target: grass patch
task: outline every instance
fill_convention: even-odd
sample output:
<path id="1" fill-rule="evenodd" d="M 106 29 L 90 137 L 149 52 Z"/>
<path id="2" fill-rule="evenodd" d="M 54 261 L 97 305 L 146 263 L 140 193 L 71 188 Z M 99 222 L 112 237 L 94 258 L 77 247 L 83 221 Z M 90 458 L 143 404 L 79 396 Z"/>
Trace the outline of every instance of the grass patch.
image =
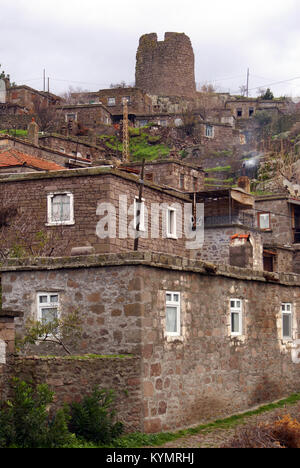
<path id="1" fill-rule="evenodd" d="M 10 129 L 8 130 L 0 130 L 0 133 L 3 134 L 7 134 L 15 136 L 27 136 L 28 132 L 27 130 L 21 130 Z"/>
<path id="2" fill-rule="evenodd" d="M 247 418 L 287 406 L 293 405 L 300 401 L 300 393 L 297 393 L 277 402 L 264 405 L 254 410 L 239 414 L 223 419 L 219 419 L 210 423 L 200 425 L 196 427 L 178 431 L 173 433 L 170 432 L 166 433 L 150 434 L 134 433 L 119 438 L 114 441 L 113 445 L 112 445 L 107 448 L 140 448 L 144 446 L 159 446 L 165 443 L 173 441 L 183 437 L 189 436 L 201 433 L 206 434 L 216 429 L 230 429 L 235 427 L 240 424 L 245 424 Z"/>
<path id="3" fill-rule="evenodd" d="M 129 142 L 129 146 L 130 156 L 132 161 L 140 161 L 144 158 L 149 161 L 157 159 L 162 158 L 168 157 L 170 153 L 170 148 L 164 144 L 160 142 L 161 138 L 159 137 L 149 135 L 140 129 L 130 128 L 129 133 L 131 137 Z M 121 140 L 115 136 L 102 135 L 99 137 L 108 148 L 115 151 L 122 152 L 123 146 Z"/>
<path id="4" fill-rule="evenodd" d="M 212 172 L 226 172 L 231 170 L 231 166 L 230 165 L 228 166 L 223 166 L 223 167 L 221 166 L 213 168 L 204 169 L 204 171 L 209 173 Z"/>
<path id="5" fill-rule="evenodd" d="M 91 354 L 87 354 L 85 355 L 78 355 L 58 356 L 52 355 L 38 356 L 39 359 L 58 359 L 56 358 L 67 360 L 81 360 L 102 359 L 123 359 L 133 357 L 135 356 L 131 355 L 103 355 Z"/>

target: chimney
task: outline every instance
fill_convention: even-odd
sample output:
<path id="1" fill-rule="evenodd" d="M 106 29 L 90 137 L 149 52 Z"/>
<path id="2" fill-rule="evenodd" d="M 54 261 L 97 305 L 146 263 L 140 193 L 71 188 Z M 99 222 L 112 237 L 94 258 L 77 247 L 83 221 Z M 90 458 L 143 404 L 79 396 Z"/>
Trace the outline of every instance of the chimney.
<path id="1" fill-rule="evenodd" d="M 28 139 L 33 145 L 38 146 L 39 144 L 39 138 L 38 134 L 39 130 L 39 127 L 35 121 L 33 117 L 32 120 L 28 126 Z"/>
<path id="2" fill-rule="evenodd" d="M 250 179 L 246 176 L 240 176 L 238 180 L 238 184 L 237 184 L 239 188 L 243 189 L 245 192 L 249 193 L 251 192 L 250 187 Z"/>

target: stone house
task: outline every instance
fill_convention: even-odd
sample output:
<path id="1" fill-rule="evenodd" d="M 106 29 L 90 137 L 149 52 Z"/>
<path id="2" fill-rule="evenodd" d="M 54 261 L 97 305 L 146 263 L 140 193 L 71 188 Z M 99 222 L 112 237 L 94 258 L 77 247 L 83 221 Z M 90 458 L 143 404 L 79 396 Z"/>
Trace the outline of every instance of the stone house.
<path id="1" fill-rule="evenodd" d="M 204 172 L 202 168 L 191 163 L 186 163 L 180 160 L 171 159 L 163 160 L 157 160 L 145 163 L 145 179 L 165 188 L 178 190 L 182 192 L 195 192 L 202 191 L 204 187 Z M 130 162 L 124 163 L 121 166 L 140 173 L 141 169 L 142 163 L 138 162 Z"/>
<path id="2" fill-rule="evenodd" d="M 93 154 L 95 156 L 101 153 L 101 149 L 93 148 L 95 152 L 94 153 L 89 145 L 81 145 L 77 142 L 67 140 L 58 147 L 58 145 L 54 148 L 40 144 L 39 140 L 31 141 L 11 136 L 12 135 L 0 135 L 0 150 L 5 149 L 11 149 L 11 148 L 34 157 L 53 162 L 65 168 L 88 167 L 92 165 L 92 160 L 89 158 L 82 157 L 77 154 L 81 151 L 85 156 Z M 69 154 L 68 150 L 74 148 Z M 63 136 L 62 139 L 64 141 Z M 41 143 L 43 143 L 42 139 Z"/>
<path id="3" fill-rule="evenodd" d="M 40 91 L 25 85 L 21 85 L 7 88 L 7 96 L 6 98 L 8 103 L 21 106 L 26 108 L 30 114 L 34 114 L 37 108 L 44 108 L 50 105 L 55 105 L 62 101 L 60 97 L 48 92 Z"/>
<path id="4" fill-rule="evenodd" d="M 82 158 L 86 160 L 95 161 L 99 160 L 104 159 L 106 154 L 105 149 L 95 144 L 90 143 L 84 140 L 79 137 L 66 136 L 58 134 L 44 134 L 39 136 L 39 145 L 45 147 L 50 148 L 57 151 L 65 153 L 72 157 L 76 157 Z"/>
<path id="5" fill-rule="evenodd" d="M 135 228 L 137 224 L 138 208 L 140 206 L 140 228 L 139 249 L 171 253 L 176 252 L 179 256 L 188 257 L 190 252 L 185 243 L 194 236 L 191 230 L 192 203 L 189 195 L 157 185 L 151 181 L 144 180 L 141 207 L 138 203 L 140 191 L 140 176 L 127 171 L 104 166 L 85 169 L 78 169 L 27 174 L 16 174 L 0 179 L 0 203 L 6 207 L 17 208 L 22 220 L 31 219 L 26 228 L 26 242 L 35 244 L 34 237 L 36 232 L 42 232 L 53 240 L 58 239 L 50 248 L 53 254 L 61 253 L 70 254 L 73 249 L 84 249 L 90 252 L 101 253 L 132 251 L 134 248 Z M 8 228 L 2 232 L 7 242 L 15 231 Z M 18 226 L 19 215 L 11 221 Z M 185 204 L 191 211 L 186 212 Z"/>
<path id="6" fill-rule="evenodd" d="M 54 162 L 45 160 L 38 158 L 32 156 L 21 152 L 15 149 L 8 149 L 0 150 L 0 174 L 22 173 L 44 171 L 55 171 L 64 170 L 64 167 L 60 166 Z"/>
<path id="7" fill-rule="evenodd" d="M 248 119 L 255 115 L 256 111 L 265 111 L 276 114 L 284 112 L 290 104 L 290 102 L 286 100 L 263 100 L 259 98 L 239 98 L 229 97 L 224 107 L 231 110 L 233 116 L 237 119 Z"/>
<path id="8" fill-rule="evenodd" d="M 265 269 L 271 271 L 300 272 L 299 264 L 300 240 L 300 201 L 298 197 L 293 197 L 286 193 L 256 197 L 255 207 L 257 215 L 257 223 L 260 230 L 261 230 L 264 248 L 264 263 Z"/>
<path id="9" fill-rule="evenodd" d="M 84 332 L 81 339 L 71 344 L 74 354 L 97 354 L 99 359 L 64 360 L 50 343 L 45 342 L 28 350 L 26 354 L 18 358 L 10 371 L 22 378 L 30 378 L 37 382 L 47 382 L 56 393 L 56 405 L 80 398 L 96 384 L 117 390 L 119 417 L 125 422 L 127 430 L 153 432 L 174 430 L 227 416 L 284 397 L 299 390 L 299 359 L 296 347 L 299 336 L 300 279 L 298 275 L 277 274 L 222 265 L 218 267 L 172 255 L 147 252 L 127 252 L 120 254 L 79 257 L 13 260 L 1 265 L 3 304 L 1 315 L 0 338 L 11 347 L 15 328 L 11 318 L 15 315 L 16 331 L 21 332 L 26 318 L 46 316 L 50 306 L 58 315 L 76 310 L 81 312 Z M 0 365 L 0 374 L 4 372 L 4 364 Z M 1 390 L 4 391 L 4 382 L 0 379 Z"/>
<path id="10" fill-rule="evenodd" d="M 67 128 L 71 134 L 79 124 L 89 129 L 95 129 L 104 125 L 111 125 L 112 122 L 111 113 L 102 103 L 96 104 L 83 104 L 77 105 L 73 104 L 57 106 L 56 110 L 57 114 L 58 126 L 61 128 Z"/>

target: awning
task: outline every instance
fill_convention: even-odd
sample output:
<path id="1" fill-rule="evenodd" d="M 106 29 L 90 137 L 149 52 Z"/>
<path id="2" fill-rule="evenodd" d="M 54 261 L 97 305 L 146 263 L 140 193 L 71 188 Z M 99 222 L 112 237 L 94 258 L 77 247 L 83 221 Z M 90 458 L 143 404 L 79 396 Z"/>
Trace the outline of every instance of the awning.
<path id="1" fill-rule="evenodd" d="M 288 199 L 288 203 L 298 205 L 300 205 L 300 200 L 296 199 Z"/>
<path id="2" fill-rule="evenodd" d="M 248 206 L 254 207 L 254 196 L 240 189 L 236 188 L 232 189 L 231 190 L 231 198 L 240 203 Z"/>

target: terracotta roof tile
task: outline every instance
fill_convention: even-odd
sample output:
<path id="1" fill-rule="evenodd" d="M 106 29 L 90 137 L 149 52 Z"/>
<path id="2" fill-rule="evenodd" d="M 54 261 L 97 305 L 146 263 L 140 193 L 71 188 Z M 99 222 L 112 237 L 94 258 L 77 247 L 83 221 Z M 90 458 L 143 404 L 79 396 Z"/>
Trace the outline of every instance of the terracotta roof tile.
<path id="1" fill-rule="evenodd" d="M 23 166 L 33 168 L 38 170 L 51 171 L 65 170 L 65 168 L 55 163 L 55 162 L 42 159 L 26 154 L 15 149 L 8 149 L 0 152 L 0 167 L 12 167 Z"/>

